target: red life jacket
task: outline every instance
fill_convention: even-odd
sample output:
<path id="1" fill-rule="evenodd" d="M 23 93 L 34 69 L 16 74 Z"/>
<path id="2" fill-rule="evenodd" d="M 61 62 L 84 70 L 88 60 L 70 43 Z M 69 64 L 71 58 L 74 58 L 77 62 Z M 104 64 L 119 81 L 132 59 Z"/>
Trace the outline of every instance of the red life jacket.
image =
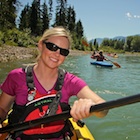
<path id="1" fill-rule="evenodd" d="M 25 69 L 27 85 L 28 87 L 28 100 L 29 102 L 25 105 L 23 110 L 22 115 L 20 113 L 21 118 L 17 120 L 19 120 L 19 122 L 24 122 L 37 119 L 46 116 L 50 116 L 52 115 L 61 113 L 63 111 L 70 109 L 70 107 L 68 104 L 62 103 L 60 102 L 61 94 L 61 89 L 63 82 L 65 74 L 65 73 L 63 70 L 59 69 L 59 73 L 55 90 L 53 90 L 49 93 L 51 94 L 43 95 L 38 92 L 34 86 L 33 80 L 32 71 L 33 66 L 30 66 Z M 16 133 L 15 137 L 19 136 L 22 140 L 22 137 L 24 140 L 26 136 L 37 139 L 41 138 L 44 139 L 54 138 L 58 138 L 69 133 L 69 126 L 66 125 L 66 121 L 62 120 L 58 121 L 47 124 L 42 124 L 38 126 L 31 128 L 22 132 L 22 134 L 18 132 L 19 133 Z M 16 106 L 12 109 L 16 112 L 18 107 L 18 105 L 13 105 Z M 9 118 L 11 121 L 12 123 L 12 119 L 15 119 L 12 116 L 12 114 Z M 13 112 L 14 115 L 13 116 L 18 115 L 14 113 Z"/>
<path id="2" fill-rule="evenodd" d="M 37 119 L 48 115 L 50 110 L 50 109 L 54 109 L 53 107 L 50 108 L 51 103 L 53 103 L 53 101 L 57 95 L 54 95 L 57 93 L 41 97 L 29 102 L 30 103 L 26 104 L 26 109 L 23 116 L 22 115 L 22 119 L 19 121 L 26 121 L 24 122 Z M 23 134 L 30 135 L 39 135 L 40 138 L 40 134 L 43 135 L 49 134 L 51 133 L 55 133 L 60 131 L 64 128 L 64 124 L 65 124 L 64 120 L 59 121 L 48 124 L 43 124 L 39 126 L 32 128 L 23 132 Z M 54 111 L 54 113 L 58 114 L 62 112 L 62 109 L 60 105 L 57 105 L 56 111 L 55 109 Z M 38 91 L 36 91 L 36 94 L 38 94 Z"/>

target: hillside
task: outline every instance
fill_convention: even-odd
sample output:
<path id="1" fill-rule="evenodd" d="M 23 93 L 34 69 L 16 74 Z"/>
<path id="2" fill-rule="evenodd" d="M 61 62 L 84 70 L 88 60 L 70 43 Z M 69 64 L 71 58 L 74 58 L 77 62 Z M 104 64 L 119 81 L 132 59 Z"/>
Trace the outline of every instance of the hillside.
<path id="1" fill-rule="evenodd" d="M 110 38 L 104 37 L 106 38 L 96 38 L 97 43 L 100 45 L 104 39 L 110 39 L 117 40 L 115 39 L 119 40 L 123 40 L 127 38 L 123 36 L 115 36 L 117 37 Z M 95 39 L 92 39 L 88 42 L 92 42 L 93 43 Z"/>

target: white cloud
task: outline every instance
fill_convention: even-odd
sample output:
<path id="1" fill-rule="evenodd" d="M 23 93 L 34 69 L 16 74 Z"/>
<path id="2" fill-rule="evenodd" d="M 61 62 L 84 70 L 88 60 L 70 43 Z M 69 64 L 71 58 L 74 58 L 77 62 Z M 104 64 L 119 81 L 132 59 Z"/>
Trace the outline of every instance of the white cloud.
<path id="1" fill-rule="evenodd" d="M 136 18 L 140 18 L 140 16 L 139 15 L 135 15 L 132 17 Z"/>
<path id="2" fill-rule="evenodd" d="M 140 15 L 132 15 L 129 11 L 128 13 L 127 11 L 126 16 L 129 20 L 133 18 L 140 18 Z"/>
<path id="3" fill-rule="evenodd" d="M 129 12 L 125 14 L 127 15 L 126 16 L 129 18 L 133 17 L 132 16 Z"/>

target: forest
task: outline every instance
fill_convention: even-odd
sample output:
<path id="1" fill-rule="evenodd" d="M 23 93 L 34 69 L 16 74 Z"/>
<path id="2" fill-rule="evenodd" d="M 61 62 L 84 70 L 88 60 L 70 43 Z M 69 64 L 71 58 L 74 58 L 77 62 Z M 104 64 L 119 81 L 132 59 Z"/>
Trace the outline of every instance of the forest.
<path id="1" fill-rule="evenodd" d="M 123 39 L 111 39 L 105 38 L 101 44 L 99 45 L 95 38 L 94 42 L 88 41 L 85 35 L 84 34 L 84 27 L 81 20 L 80 19 L 76 19 L 76 12 L 74 8 L 74 5 L 70 5 L 67 0 L 56 0 L 56 6 L 54 6 L 53 0 L 44 1 L 43 5 L 40 0 L 33 0 L 29 6 L 28 2 L 23 8 L 20 0 L 1 0 L 0 5 L 0 46 L 3 46 L 3 44 L 8 44 L 6 45 L 25 47 L 31 47 L 35 46 L 43 32 L 47 29 L 51 27 L 58 26 L 62 26 L 66 28 L 71 32 L 73 40 L 73 44 L 71 48 L 72 49 L 80 50 L 84 51 L 87 50 L 89 51 L 98 50 L 101 48 L 106 51 L 106 50 L 111 51 L 115 51 L 126 52 L 124 51 L 133 52 L 140 52 L 140 35 L 128 36 L 125 40 Z M 22 6 L 22 9 L 20 15 L 18 15 L 18 11 Z"/>

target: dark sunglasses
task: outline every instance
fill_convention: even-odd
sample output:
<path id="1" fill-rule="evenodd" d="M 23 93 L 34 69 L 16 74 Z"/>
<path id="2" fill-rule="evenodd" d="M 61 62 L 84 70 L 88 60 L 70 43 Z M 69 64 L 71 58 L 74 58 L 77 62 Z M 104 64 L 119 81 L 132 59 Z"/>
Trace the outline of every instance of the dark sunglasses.
<path id="1" fill-rule="evenodd" d="M 60 50 L 60 54 L 64 56 L 67 56 L 69 54 L 69 50 L 67 49 L 61 48 L 58 46 L 50 42 L 47 42 L 43 41 L 43 43 L 47 46 L 45 47 L 51 51 L 55 51 L 54 52 L 58 50 L 59 48 Z"/>

